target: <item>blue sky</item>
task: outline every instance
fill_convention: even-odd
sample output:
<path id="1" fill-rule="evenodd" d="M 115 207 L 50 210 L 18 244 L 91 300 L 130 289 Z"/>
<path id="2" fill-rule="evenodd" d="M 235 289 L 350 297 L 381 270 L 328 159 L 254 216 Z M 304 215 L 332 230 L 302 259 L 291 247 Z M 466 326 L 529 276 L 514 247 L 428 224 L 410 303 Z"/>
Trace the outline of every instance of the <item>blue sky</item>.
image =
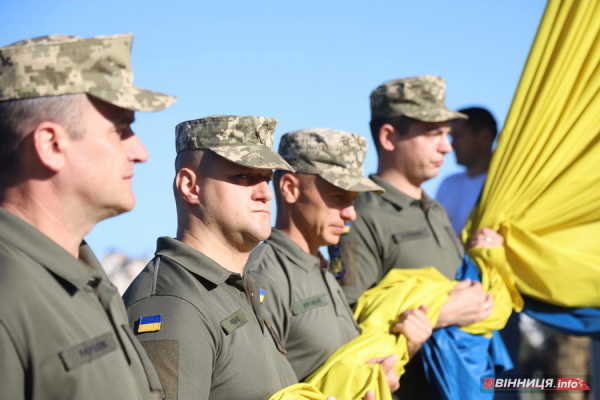
<path id="1" fill-rule="evenodd" d="M 489 108 L 502 126 L 546 4 L 543 0 L 507 0 L 496 2 L 470 0 L 444 1 L 308 1 L 298 2 L 276 1 L 113 1 L 89 2 L 58 0 L 49 2 L 21 0 L 2 2 L 4 19 L 0 27 L 0 46 L 31 37 L 57 33 L 86 37 L 131 32 L 135 35 L 132 58 L 136 86 L 178 96 L 178 102 L 168 110 L 150 114 L 138 113 L 133 127 L 148 149 L 151 160 L 137 166 L 133 186 L 137 199 L 137 206 L 132 212 L 101 222 L 86 238 L 99 257 L 111 250 L 119 250 L 131 256 L 148 256 L 153 254 L 157 237 L 175 235 L 175 209 L 171 186 L 174 173 L 174 127 L 179 122 L 215 114 L 254 115 L 268 116 L 280 120 L 274 145 L 284 133 L 297 129 L 319 127 L 347 130 L 367 137 L 372 150 L 369 127 L 369 93 L 384 81 L 407 76 L 430 74 L 442 76 L 448 81 L 447 104 L 452 110 L 477 104 Z M 424 185 L 429 194 L 434 195 L 443 177 L 460 170 L 450 155 L 438 176 Z M 365 174 L 376 170 L 376 155 L 370 150 L 365 165 Z"/>

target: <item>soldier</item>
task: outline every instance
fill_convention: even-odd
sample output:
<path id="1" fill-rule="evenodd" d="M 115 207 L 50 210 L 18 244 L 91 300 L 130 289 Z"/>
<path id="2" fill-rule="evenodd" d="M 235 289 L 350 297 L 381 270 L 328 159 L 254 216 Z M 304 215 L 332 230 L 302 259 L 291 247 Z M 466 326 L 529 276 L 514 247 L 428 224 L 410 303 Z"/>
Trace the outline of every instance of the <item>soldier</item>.
<path id="1" fill-rule="evenodd" d="M 243 272 L 250 251 L 270 234 L 270 201 L 273 195 L 268 186 L 273 169 L 293 170 L 271 147 L 277 120 L 264 117 L 212 116 L 181 123 L 176 127 L 176 151 L 174 190 L 178 225 L 176 238 L 162 237 L 158 239 L 155 256 L 126 291 L 124 297 L 131 326 L 147 351 L 156 367 L 169 399 L 266 399 L 281 389 L 298 382 L 285 356 L 285 350 L 271 325 L 261 312 L 258 288 Z"/>
<path id="2" fill-rule="evenodd" d="M 364 138 L 348 132 L 320 128 L 295 131 L 285 134 L 281 139 L 279 153 L 297 172 L 276 171 L 274 180 L 277 208 L 276 226 L 267 240 L 251 253 L 246 269 L 264 291 L 263 306 L 267 311 L 288 352 L 287 356 L 299 380 L 303 380 L 318 368 L 340 347 L 359 335 L 359 331 L 345 297 L 334 276 L 329 272 L 327 263 L 319 251 L 319 247 L 337 244 L 346 224 L 355 219 L 354 200 L 362 192 L 384 193 L 382 188 L 362 175 L 367 144 Z M 431 334 L 431 324 L 423 310 L 411 310 L 402 314 L 396 330 L 407 335 L 412 354 Z M 398 378 L 393 367 L 398 359 L 396 355 L 385 354 L 369 362 L 381 362 L 392 391 L 398 389 Z"/>
<path id="3" fill-rule="evenodd" d="M 388 81 L 374 90 L 371 95 L 371 130 L 378 155 L 378 171 L 369 177 L 387 191 L 381 196 L 368 192 L 363 193 L 356 201 L 357 218 L 352 224 L 349 233 L 342 236 L 340 243 L 341 255 L 347 272 L 341 279 L 342 288 L 352 305 L 365 290 L 374 286 L 393 268 L 418 268 L 434 266 L 449 279 L 453 280 L 464 255 L 463 247 L 454 232 L 444 208 L 425 194 L 420 185 L 438 174 L 446 154 L 452 150 L 448 137 L 451 121 L 467 117 L 445 107 L 445 80 L 434 76 L 419 76 Z M 448 301 L 442 308 L 436 327 L 455 325 L 461 326 L 485 319 L 490 315 L 493 307 L 493 299 L 483 291 L 478 282 L 463 281 L 451 292 Z M 413 357 L 399 383 L 401 389 L 394 394 L 394 398 L 429 398 L 429 392 L 420 357 Z M 472 237 L 468 245 L 488 247 L 500 245 L 503 238 L 486 228 Z"/>
<path id="4" fill-rule="evenodd" d="M 176 98 L 133 87 L 130 59 L 132 36 L 128 34 L 86 39 L 71 36 L 55 35 L 21 41 L 0 49 L 0 386 L 3 399 L 157 399 L 162 389 L 157 375 L 144 350 L 129 330 L 122 300 L 83 238 L 99 221 L 130 210 L 135 202 L 131 187 L 135 162 L 144 162 L 149 155 L 131 128 L 135 111 L 158 111 L 172 104 Z"/>

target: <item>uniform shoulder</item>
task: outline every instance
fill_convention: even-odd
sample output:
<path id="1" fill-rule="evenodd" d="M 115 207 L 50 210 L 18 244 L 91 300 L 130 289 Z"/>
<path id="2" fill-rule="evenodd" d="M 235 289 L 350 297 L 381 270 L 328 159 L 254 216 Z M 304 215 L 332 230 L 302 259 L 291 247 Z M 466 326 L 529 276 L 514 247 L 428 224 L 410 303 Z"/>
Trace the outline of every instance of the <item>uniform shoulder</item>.
<path id="1" fill-rule="evenodd" d="M 157 255 L 150 261 L 133 281 L 123 295 L 123 299 L 127 307 L 136 302 L 155 296 L 168 296 L 181 297 L 182 293 L 187 293 L 194 292 L 198 298 L 201 294 L 207 291 L 203 288 L 202 279 L 196 277 L 184 267 L 171 258 Z"/>
<path id="2" fill-rule="evenodd" d="M 357 210 L 364 211 L 373 209 L 374 206 L 378 206 L 385 202 L 382 197 L 383 196 L 372 192 L 363 192 L 355 201 L 354 205 Z"/>
<path id="3" fill-rule="evenodd" d="M 252 251 L 244 271 L 262 287 L 267 286 L 277 286 L 287 280 L 287 276 L 284 270 L 285 266 L 281 262 L 279 258 L 276 254 L 276 250 L 269 243 L 265 242 Z"/>
<path id="4" fill-rule="evenodd" d="M 244 272 L 255 273 L 262 271 L 270 265 L 275 257 L 273 247 L 266 242 L 264 242 L 252 250 L 244 269 Z"/>
<path id="5" fill-rule="evenodd" d="M 31 302 L 37 296 L 25 296 L 24 293 L 32 293 L 38 280 L 35 276 L 38 272 L 45 275 L 49 274 L 38 264 L 18 250 L 13 248 L 5 242 L 0 242 L 0 310 L 5 308 L 9 309 L 14 308 L 15 299 L 19 299 L 17 303 Z"/>

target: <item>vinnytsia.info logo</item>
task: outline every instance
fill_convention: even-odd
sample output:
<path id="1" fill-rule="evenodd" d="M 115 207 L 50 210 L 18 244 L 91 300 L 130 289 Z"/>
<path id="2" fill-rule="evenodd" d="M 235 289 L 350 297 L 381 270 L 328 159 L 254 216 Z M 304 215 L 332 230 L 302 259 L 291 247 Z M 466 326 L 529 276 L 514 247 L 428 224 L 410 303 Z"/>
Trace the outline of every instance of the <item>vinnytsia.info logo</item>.
<path id="1" fill-rule="evenodd" d="M 500 390 L 580 390 L 591 390 L 583 379 L 574 377 L 540 378 L 521 378 L 517 377 L 507 378 L 481 377 L 481 391 Z"/>

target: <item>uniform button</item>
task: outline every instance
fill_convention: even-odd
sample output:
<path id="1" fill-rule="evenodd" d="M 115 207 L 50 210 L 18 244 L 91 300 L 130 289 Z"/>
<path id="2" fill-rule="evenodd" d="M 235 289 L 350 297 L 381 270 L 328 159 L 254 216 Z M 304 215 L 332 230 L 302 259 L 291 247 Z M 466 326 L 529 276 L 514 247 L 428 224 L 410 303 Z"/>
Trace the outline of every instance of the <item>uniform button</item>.
<path id="1" fill-rule="evenodd" d="M 240 296 L 245 299 L 246 297 L 246 293 L 244 292 L 242 292 L 241 291 Z"/>
<path id="2" fill-rule="evenodd" d="M 95 288 L 100 284 L 101 278 L 96 276 L 95 276 L 93 277 L 92 277 L 88 280 L 87 284 L 92 287 Z"/>

